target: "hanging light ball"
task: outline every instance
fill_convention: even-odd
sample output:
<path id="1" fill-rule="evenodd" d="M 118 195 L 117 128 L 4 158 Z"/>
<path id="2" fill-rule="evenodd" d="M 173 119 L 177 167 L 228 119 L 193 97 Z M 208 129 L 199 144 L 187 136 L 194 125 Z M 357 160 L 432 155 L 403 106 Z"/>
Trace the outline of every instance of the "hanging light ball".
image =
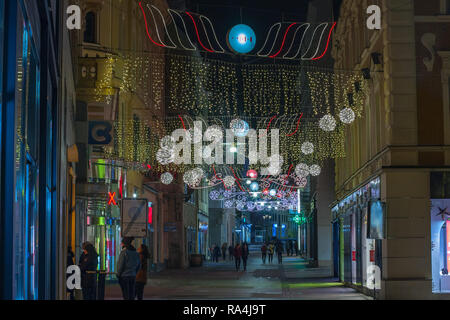
<path id="1" fill-rule="evenodd" d="M 328 114 L 326 115 L 320 119 L 319 123 L 319 127 L 324 131 L 330 132 L 335 130 L 336 126 L 336 121 L 334 117 L 332 115 Z"/>
<path id="2" fill-rule="evenodd" d="M 309 171 L 312 176 L 319 176 L 321 172 L 321 167 L 318 165 L 312 165 L 311 167 L 310 165 Z"/>
<path id="3" fill-rule="evenodd" d="M 230 200 L 226 200 L 224 203 L 224 207 L 227 208 L 232 208 L 234 204 L 234 201 Z"/>
<path id="4" fill-rule="evenodd" d="M 309 155 L 313 153 L 314 151 L 314 145 L 310 142 L 306 142 L 302 144 L 301 149 L 302 153 L 306 155 Z"/>
<path id="5" fill-rule="evenodd" d="M 269 192 L 269 194 L 270 196 L 275 197 L 277 195 L 277 191 L 275 189 L 271 189 Z"/>
<path id="6" fill-rule="evenodd" d="M 160 180 L 163 184 L 168 185 L 173 182 L 173 177 L 171 173 L 167 172 L 162 174 Z"/>
<path id="7" fill-rule="evenodd" d="M 295 173 L 296 173 L 298 177 L 307 177 L 309 174 L 309 166 L 307 164 L 301 163 L 297 165 L 295 169 Z"/>
<path id="8" fill-rule="evenodd" d="M 226 188 L 230 188 L 234 186 L 235 182 L 235 178 L 231 176 L 227 176 L 223 178 L 223 181 Z"/>
<path id="9" fill-rule="evenodd" d="M 247 122 L 243 120 L 239 119 L 233 119 L 230 123 L 230 128 L 237 137 L 246 137 L 249 131 L 249 126 Z"/>
<path id="10" fill-rule="evenodd" d="M 258 177 L 258 174 L 256 170 L 248 170 L 247 173 L 247 177 L 254 179 Z"/>
<path id="11" fill-rule="evenodd" d="M 350 124 L 354 122 L 355 118 L 355 114 L 354 112 L 351 108 L 347 107 L 340 111 L 339 116 L 340 120 L 344 123 L 346 124 Z"/>
<path id="12" fill-rule="evenodd" d="M 192 170 L 194 177 L 196 180 L 200 180 L 204 177 L 204 173 L 203 169 L 202 169 L 198 167 L 199 168 L 196 168 Z"/>
<path id="13" fill-rule="evenodd" d="M 175 141 L 173 137 L 171 136 L 165 136 L 160 140 L 160 144 L 161 148 L 165 148 L 171 150 L 173 149 L 175 145 Z"/>
<path id="14" fill-rule="evenodd" d="M 205 140 L 211 141 L 215 138 L 219 137 L 223 137 L 223 131 L 221 127 L 217 125 L 213 125 L 209 127 L 208 127 L 204 134 Z"/>
<path id="15" fill-rule="evenodd" d="M 209 198 L 212 200 L 218 200 L 220 196 L 220 192 L 216 190 L 214 190 L 209 193 Z"/>
<path id="16" fill-rule="evenodd" d="M 156 156 L 157 161 L 162 165 L 168 165 L 174 161 L 174 151 L 170 149 L 164 148 L 162 148 L 158 150 Z"/>
<path id="17" fill-rule="evenodd" d="M 183 180 L 187 185 L 192 186 L 196 186 L 200 183 L 200 179 L 198 179 L 198 177 L 194 170 L 188 170 L 183 176 Z"/>
<path id="18" fill-rule="evenodd" d="M 252 182 L 250 185 L 250 189 L 253 191 L 258 191 L 259 189 L 259 184 L 256 182 Z"/>

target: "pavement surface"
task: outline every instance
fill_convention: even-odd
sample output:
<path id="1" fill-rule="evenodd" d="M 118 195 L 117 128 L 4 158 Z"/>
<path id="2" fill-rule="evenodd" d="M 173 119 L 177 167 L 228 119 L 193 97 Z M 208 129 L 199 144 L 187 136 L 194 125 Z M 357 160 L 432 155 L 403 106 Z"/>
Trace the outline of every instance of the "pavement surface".
<path id="1" fill-rule="evenodd" d="M 144 300 L 169 300 L 174 299 L 181 300 L 185 299 L 200 300 L 212 299 L 217 300 L 243 299 L 248 300 L 269 300 L 273 299 L 280 300 L 371 300 L 372 298 L 364 295 L 350 288 L 345 287 L 335 279 L 323 277 L 320 269 L 307 268 L 307 262 L 299 257 L 291 257 L 283 256 L 283 264 L 278 264 L 276 256 L 271 264 L 263 264 L 258 253 L 251 252 L 246 272 L 242 270 L 242 261 L 240 271 L 236 271 L 234 261 L 220 259 L 218 263 L 210 262 L 205 262 L 203 266 L 181 270 L 173 269 L 164 270 L 150 276 L 144 292 Z M 122 296 L 119 284 L 108 284 L 105 289 L 105 300 L 121 300 Z"/>

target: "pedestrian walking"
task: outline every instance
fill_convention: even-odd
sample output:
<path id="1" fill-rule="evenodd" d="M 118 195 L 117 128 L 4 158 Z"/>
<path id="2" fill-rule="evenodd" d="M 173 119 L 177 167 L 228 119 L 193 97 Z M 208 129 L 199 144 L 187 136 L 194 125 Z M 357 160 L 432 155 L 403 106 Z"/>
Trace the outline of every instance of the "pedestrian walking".
<path id="1" fill-rule="evenodd" d="M 298 250 L 298 246 L 297 241 L 294 241 L 294 248 L 296 256 L 298 256 L 298 252 L 299 254 Z"/>
<path id="2" fill-rule="evenodd" d="M 137 251 L 138 251 L 140 260 L 140 268 L 136 276 L 136 296 L 137 300 L 143 300 L 143 298 L 144 288 L 147 283 L 148 262 L 147 262 L 150 256 L 147 245 L 141 244 Z"/>
<path id="3" fill-rule="evenodd" d="M 220 249 L 218 245 L 214 245 L 213 254 L 213 261 L 214 261 L 218 263 L 219 262 L 219 258 L 221 254 L 221 253 Z"/>
<path id="4" fill-rule="evenodd" d="M 117 268 L 117 275 L 122 292 L 124 300 L 134 300 L 135 296 L 136 275 L 140 268 L 140 259 L 139 255 L 136 250 L 132 245 L 133 237 L 124 237 L 122 241 L 122 250 L 119 256 Z"/>
<path id="5" fill-rule="evenodd" d="M 232 245 L 231 244 L 228 248 L 229 254 L 229 260 L 232 260 L 234 257 L 234 249 Z"/>
<path id="6" fill-rule="evenodd" d="M 227 243 L 223 243 L 222 248 L 221 246 L 223 260 L 225 261 L 226 259 Z"/>
<path id="7" fill-rule="evenodd" d="M 96 300 L 96 274 L 98 262 L 98 255 L 96 251 L 94 246 L 89 242 L 85 242 L 82 246 L 83 252 L 81 256 L 80 255 L 79 265 L 81 273 L 81 279 L 83 300 Z"/>
<path id="8" fill-rule="evenodd" d="M 276 249 L 278 261 L 279 264 L 282 264 L 283 245 L 281 241 L 279 241 L 276 247 Z"/>
<path id="9" fill-rule="evenodd" d="M 274 249 L 274 244 L 271 242 L 268 247 L 268 262 L 271 263 L 272 263 L 273 259 L 274 251 L 275 247 Z"/>
<path id="10" fill-rule="evenodd" d="M 289 248 L 290 256 L 293 256 L 294 252 L 294 245 L 292 240 L 289 240 Z"/>
<path id="11" fill-rule="evenodd" d="M 240 265 L 242 253 L 240 244 L 238 242 L 235 247 L 233 251 L 235 260 L 236 271 L 239 271 L 240 267 Z"/>
<path id="12" fill-rule="evenodd" d="M 267 252 L 267 247 L 265 243 L 263 243 L 263 245 L 261 247 L 262 260 L 263 264 L 265 264 Z"/>
<path id="13" fill-rule="evenodd" d="M 65 267 L 68 267 L 72 265 L 74 265 L 74 258 L 75 256 L 72 250 L 72 246 L 68 246 L 67 257 L 67 263 L 66 261 L 67 266 Z M 67 289 L 68 294 L 69 292 L 70 300 L 75 300 L 75 298 L 74 289 Z M 69 276 L 69 275 L 68 273 L 66 276 L 66 280 Z"/>
<path id="14" fill-rule="evenodd" d="M 248 258 L 249 254 L 249 251 L 248 244 L 245 242 L 242 247 L 242 258 L 244 271 L 246 271 Z"/>

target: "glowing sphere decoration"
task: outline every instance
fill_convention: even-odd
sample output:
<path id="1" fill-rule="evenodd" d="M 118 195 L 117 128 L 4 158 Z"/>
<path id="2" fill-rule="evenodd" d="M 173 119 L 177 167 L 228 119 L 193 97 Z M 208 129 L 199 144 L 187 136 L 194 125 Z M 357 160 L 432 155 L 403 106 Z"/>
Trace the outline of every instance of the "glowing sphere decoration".
<path id="1" fill-rule="evenodd" d="M 339 116 L 340 120 L 344 123 L 346 124 L 350 124 L 354 122 L 355 118 L 355 114 L 354 111 L 350 108 L 344 108 L 344 109 L 340 111 Z"/>
<path id="2" fill-rule="evenodd" d="M 326 115 L 320 119 L 319 123 L 319 127 L 324 131 L 329 132 L 334 131 L 336 127 L 336 121 L 334 117 L 332 115 L 328 114 Z"/>
<path id="3" fill-rule="evenodd" d="M 174 160 L 174 153 L 172 149 L 164 148 L 162 148 L 158 150 L 156 156 L 157 161 L 162 165 L 167 165 L 173 162 Z"/>
<path id="4" fill-rule="evenodd" d="M 306 155 L 310 155 L 310 154 L 314 153 L 314 145 L 310 142 L 306 142 L 302 144 L 301 149 L 302 153 Z"/>
<path id="5" fill-rule="evenodd" d="M 253 29 L 247 25 L 242 24 L 238 24 L 231 29 L 228 33 L 227 38 L 227 43 L 230 49 L 236 53 L 245 54 L 251 52 L 255 48 L 256 42 L 256 35 Z"/>
<path id="6" fill-rule="evenodd" d="M 256 170 L 248 170 L 247 173 L 247 177 L 249 177 L 253 179 L 257 178 L 258 176 L 258 174 Z"/>
<path id="7" fill-rule="evenodd" d="M 168 185 L 173 181 L 173 177 L 171 173 L 170 173 L 167 172 L 162 174 L 160 179 L 163 184 Z"/>
<path id="8" fill-rule="evenodd" d="M 254 182 L 250 184 L 250 189 L 253 191 L 258 191 L 259 189 L 259 184 L 256 182 Z"/>
<path id="9" fill-rule="evenodd" d="M 230 123 L 230 128 L 237 137 L 243 137 L 247 136 L 248 133 L 250 128 L 248 123 L 246 121 L 239 119 L 233 119 Z"/>
<path id="10" fill-rule="evenodd" d="M 321 167 L 318 165 L 313 165 L 311 166 L 310 166 L 309 170 L 311 175 L 314 176 L 319 176 L 321 172 Z"/>
<path id="11" fill-rule="evenodd" d="M 277 191 L 275 189 L 271 189 L 269 192 L 269 194 L 270 196 L 275 197 L 277 195 Z"/>
<path id="12" fill-rule="evenodd" d="M 309 174 L 309 166 L 307 164 L 301 163 L 297 165 L 295 169 L 295 172 L 298 177 L 307 177 Z"/>
<path id="13" fill-rule="evenodd" d="M 226 188 L 230 188 L 234 186 L 235 182 L 235 178 L 231 176 L 227 176 L 225 177 L 224 177 L 223 181 Z"/>

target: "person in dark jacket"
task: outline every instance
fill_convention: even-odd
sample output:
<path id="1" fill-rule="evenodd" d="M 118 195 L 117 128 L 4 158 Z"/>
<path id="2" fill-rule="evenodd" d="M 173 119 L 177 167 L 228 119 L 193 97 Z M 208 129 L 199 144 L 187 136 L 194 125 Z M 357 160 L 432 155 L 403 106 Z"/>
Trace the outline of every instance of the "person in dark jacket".
<path id="1" fill-rule="evenodd" d="M 147 277 L 148 265 L 147 260 L 148 260 L 150 256 L 147 245 L 142 244 L 141 245 L 138 249 L 139 256 L 140 258 L 140 262 L 141 266 L 136 276 L 136 294 L 137 300 L 143 300 L 143 296 L 144 288 L 147 282 Z"/>
<path id="2" fill-rule="evenodd" d="M 118 260 L 117 271 L 117 276 L 121 287 L 124 300 L 134 300 L 135 296 L 135 292 L 136 276 L 140 268 L 140 260 L 139 255 L 136 250 L 132 245 L 134 238 L 130 237 L 124 237 L 122 241 L 122 247 L 123 247 Z"/>
<path id="3" fill-rule="evenodd" d="M 96 300 L 96 282 L 97 274 L 96 274 L 98 262 L 98 255 L 96 251 L 94 246 L 89 242 L 85 242 L 82 246 L 83 252 L 81 256 L 80 255 L 79 265 L 81 273 L 82 292 L 83 296 L 83 300 Z"/>
<path id="4" fill-rule="evenodd" d="M 222 253 L 222 257 L 225 262 L 226 258 L 227 244 L 228 243 L 223 243 L 222 248 L 221 246 Z"/>
<path id="5" fill-rule="evenodd" d="M 75 256 L 72 250 L 72 247 L 70 246 L 68 246 L 67 257 L 66 267 L 68 267 L 72 265 L 74 265 L 74 258 Z M 74 291 L 74 290 L 67 289 L 67 291 L 70 295 L 70 300 L 75 300 Z M 68 275 L 67 274 L 66 279 L 70 276 Z"/>
<path id="6" fill-rule="evenodd" d="M 249 254 L 249 251 L 248 244 L 245 242 L 242 247 L 242 258 L 244 271 L 246 271 L 247 266 L 247 262 Z"/>
<path id="7" fill-rule="evenodd" d="M 229 260 L 232 260 L 234 256 L 234 249 L 232 245 L 231 244 L 228 248 L 229 254 Z"/>
<path id="8" fill-rule="evenodd" d="M 219 262 L 219 258 L 221 254 L 221 253 L 220 249 L 218 245 L 214 245 L 213 254 L 213 261 L 218 262 Z"/>
<path id="9" fill-rule="evenodd" d="M 263 264 L 265 264 L 267 252 L 267 247 L 265 243 L 263 243 L 263 245 L 261 247 L 262 260 Z"/>
<path id="10" fill-rule="evenodd" d="M 297 241 L 294 241 L 294 248 L 296 256 L 298 256 L 298 245 Z"/>
<path id="11" fill-rule="evenodd" d="M 240 265 L 242 253 L 240 244 L 238 242 L 235 247 L 233 251 L 235 260 L 236 270 L 237 271 L 239 271 L 240 267 Z"/>
<path id="12" fill-rule="evenodd" d="M 276 249 L 278 261 L 279 264 L 282 264 L 283 245 L 281 241 L 279 241 L 276 246 Z"/>

